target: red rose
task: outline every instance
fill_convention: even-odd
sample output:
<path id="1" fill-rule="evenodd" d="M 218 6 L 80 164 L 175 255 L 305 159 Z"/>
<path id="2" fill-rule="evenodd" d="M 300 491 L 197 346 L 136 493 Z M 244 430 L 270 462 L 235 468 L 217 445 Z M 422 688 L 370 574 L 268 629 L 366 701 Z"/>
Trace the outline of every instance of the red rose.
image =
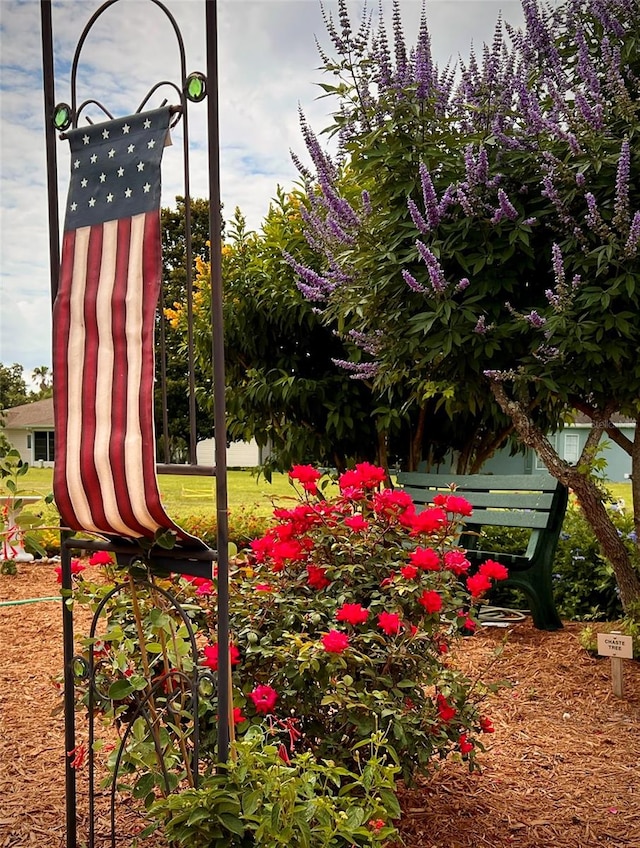
<path id="1" fill-rule="evenodd" d="M 398 633 L 401 625 L 400 616 L 395 613 L 391 613 L 384 611 L 378 615 L 378 626 L 388 635 L 394 635 Z"/>
<path id="2" fill-rule="evenodd" d="M 505 580 L 508 576 L 508 571 L 505 566 L 495 561 L 489 559 L 479 567 L 479 573 L 489 578 L 497 580 Z"/>
<path id="3" fill-rule="evenodd" d="M 417 602 L 422 605 L 428 614 L 436 613 L 440 611 L 442 607 L 442 598 L 438 592 L 431 590 L 424 590 Z"/>
<path id="4" fill-rule="evenodd" d="M 410 518 L 411 535 L 416 535 L 422 533 L 432 533 L 442 529 L 447 523 L 447 517 L 445 511 L 441 508 L 429 508 L 417 513 Z"/>
<path id="5" fill-rule="evenodd" d="M 443 722 L 447 723 L 453 719 L 457 712 L 455 708 L 451 706 L 443 695 L 439 693 L 437 696 L 437 705 L 439 717 Z"/>
<path id="6" fill-rule="evenodd" d="M 216 643 L 212 645 L 204 647 L 203 651 L 205 659 L 203 664 L 215 671 L 218 671 L 218 656 L 219 658 L 218 644 Z M 229 647 L 230 660 L 232 665 L 238 664 L 240 661 L 240 654 L 237 646 L 230 644 Z"/>
<path id="7" fill-rule="evenodd" d="M 369 615 L 369 611 L 364 608 L 359 604 L 343 604 L 336 612 L 336 621 L 345 621 L 353 625 L 364 623 L 367 619 Z"/>
<path id="8" fill-rule="evenodd" d="M 262 684 L 256 687 L 249 695 L 254 704 L 255 708 L 258 713 L 267 714 L 273 710 L 278 698 L 278 694 L 271 686 Z"/>
<path id="9" fill-rule="evenodd" d="M 470 516 L 473 510 L 472 505 L 463 497 L 452 495 L 447 496 L 443 506 L 446 511 L 466 516 Z"/>
<path id="10" fill-rule="evenodd" d="M 325 650 L 330 653 L 341 653 L 349 646 L 349 638 L 346 634 L 336 630 L 331 630 L 322 636 L 322 642 Z"/>
<path id="11" fill-rule="evenodd" d="M 369 522 L 366 521 L 361 514 L 356 514 L 344 520 L 345 525 L 355 532 L 360 532 L 366 530 L 369 526 Z"/>
<path id="12" fill-rule="evenodd" d="M 89 565 L 93 566 L 98 565 L 110 564 L 113 561 L 111 552 L 105 551 L 97 551 L 92 554 L 89 560 Z"/>
<path id="13" fill-rule="evenodd" d="M 471 564 L 462 551 L 454 550 L 446 551 L 444 558 L 445 568 L 450 571 L 459 576 L 467 571 Z"/>
<path id="14" fill-rule="evenodd" d="M 326 577 L 326 572 L 324 568 L 312 565 L 307 565 L 308 581 L 308 585 L 312 588 L 319 590 L 323 589 L 330 585 L 330 581 Z"/>
<path id="15" fill-rule="evenodd" d="M 474 748 L 473 743 L 468 740 L 466 734 L 461 734 L 458 742 L 461 754 L 464 755 L 468 754 Z"/>
<path id="16" fill-rule="evenodd" d="M 313 485 L 313 489 L 315 489 L 315 484 L 323 475 L 316 469 L 309 465 L 294 465 L 288 475 L 291 480 L 296 480 L 304 485 L 302 486 L 306 489 L 308 485 Z"/>
<path id="17" fill-rule="evenodd" d="M 440 570 L 440 558 L 438 554 L 434 549 L 418 547 L 410 554 L 410 562 L 414 565 L 424 570 Z"/>
<path id="18" fill-rule="evenodd" d="M 479 573 L 466 579 L 466 585 L 468 590 L 473 597 L 478 597 L 491 588 L 491 581 L 486 575 Z"/>

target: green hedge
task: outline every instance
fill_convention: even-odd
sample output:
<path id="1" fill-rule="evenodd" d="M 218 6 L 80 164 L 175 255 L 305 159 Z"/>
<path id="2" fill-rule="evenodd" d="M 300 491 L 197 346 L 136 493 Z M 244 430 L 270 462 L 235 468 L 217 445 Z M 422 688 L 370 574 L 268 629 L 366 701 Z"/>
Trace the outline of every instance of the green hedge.
<path id="1" fill-rule="evenodd" d="M 595 535 L 578 507 L 571 505 L 566 514 L 556 553 L 553 575 L 555 600 L 561 618 L 568 620 L 615 620 L 622 617 L 623 613 L 613 570 L 601 553 Z M 482 537 L 482 549 L 521 553 L 525 550 L 529 531 L 507 528 L 487 528 Z M 635 536 L 632 513 L 612 504 L 609 510 L 620 535 L 629 549 L 635 566 L 640 570 L 640 559 L 635 541 Z M 505 588 L 494 594 L 490 600 L 505 606 L 522 607 L 527 605 L 522 593 Z"/>
<path id="2" fill-rule="evenodd" d="M 567 510 L 557 550 L 554 567 L 554 593 L 560 616 L 566 620 L 615 620 L 623 616 L 615 577 L 611 567 L 601 554 L 593 532 L 579 509 L 573 505 Z M 246 549 L 252 540 L 265 534 L 270 520 L 251 507 L 240 507 L 229 511 L 229 540 L 239 550 Z M 483 549 L 519 553 L 525 552 L 527 541 L 527 531 L 507 528 L 487 528 L 481 540 Z M 216 517 L 214 512 L 185 512 L 176 516 L 178 523 L 190 532 L 212 545 L 216 543 Z M 614 504 L 610 508 L 614 522 L 631 553 L 633 561 L 640 571 L 640 558 L 634 540 L 633 517 L 630 511 L 623 511 Z M 521 593 L 506 588 L 497 590 L 491 597 L 492 602 L 508 607 L 526 607 L 526 600 Z M 59 552 L 58 532 L 52 529 L 38 534 L 49 555 Z M 49 527 L 58 523 L 50 507 L 45 519 Z"/>

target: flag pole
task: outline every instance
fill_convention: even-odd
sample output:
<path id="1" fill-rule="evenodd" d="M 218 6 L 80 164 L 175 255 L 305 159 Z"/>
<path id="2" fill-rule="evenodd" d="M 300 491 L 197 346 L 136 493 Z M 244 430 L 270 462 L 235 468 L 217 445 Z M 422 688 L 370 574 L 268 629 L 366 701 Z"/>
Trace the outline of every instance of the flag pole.
<path id="1" fill-rule="evenodd" d="M 60 257 L 56 139 L 53 119 L 55 108 L 55 86 L 51 0 L 40 0 L 43 71 L 44 117 L 46 156 L 49 232 L 50 286 L 52 309 L 58 288 Z M 75 749 L 75 718 L 74 687 L 72 661 L 74 650 L 73 611 L 66 603 L 67 593 L 71 590 L 70 551 L 61 544 L 63 594 L 62 613 L 63 635 L 64 702 L 66 847 L 77 848 L 76 787 L 75 772 L 72 766 L 70 753 Z M 61 543 L 66 535 L 61 532 Z"/>
<path id="2" fill-rule="evenodd" d="M 48 204 L 50 271 L 51 300 L 52 306 L 57 292 L 60 261 L 59 224 L 57 178 L 57 163 L 55 130 L 53 124 L 53 118 L 55 107 L 55 91 L 52 25 L 51 0 L 41 0 L 41 15 L 43 70 L 44 107 Z"/>
<path id="3" fill-rule="evenodd" d="M 229 749 L 232 733 L 232 695 L 230 663 L 221 658 L 228 655 L 229 635 L 229 587 L 228 522 L 226 443 L 225 382 L 222 294 L 221 249 L 221 212 L 219 156 L 218 64 L 217 41 L 217 0 L 205 0 L 207 59 L 207 107 L 208 129 L 209 187 L 212 337 L 212 352 L 214 395 L 214 419 L 216 476 L 218 597 L 218 643 L 220 660 L 218 666 L 218 762 L 223 765 L 229 758 Z"/>

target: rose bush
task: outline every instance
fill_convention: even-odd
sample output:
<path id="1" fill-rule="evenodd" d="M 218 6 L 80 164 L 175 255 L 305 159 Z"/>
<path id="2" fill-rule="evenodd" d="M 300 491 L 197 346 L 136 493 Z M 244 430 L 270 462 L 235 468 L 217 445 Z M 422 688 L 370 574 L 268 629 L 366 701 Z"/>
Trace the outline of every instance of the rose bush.
<path id="1" fill-rule="evenodd" d="M 231 595 L 230 628 L 240 661 L 235 705 L 246 719 L 238 728 L 239 733 L 267 717 L 290 755 L 306 750 L 353 768 L 353 749 L 377 730 L 383 731 L 406 780 L 429 769 L 434 761 L 456 752 L 474 768 L 483 730 L 481 705 L 487 689 L 462 674 L 449 660 L 450 642 L 476 628 L 472 606 L 507 570 L 489 560 L 472 576 L 464 552 L 456 546 L 463 518 L 472 511 L 468 502 L 454 493 L 436 496 L 432 506 L 419 512 L 405 491 L 387 487 L 384 470 L 364 462 L 340 476 L 338 495 L 327 498 L 320 487 L 321 473 L 309 466 L 295 466 L 289 475 L 299 494 L 295 504 L 274 509 L 275 522 L 265 535 L 253 542 L 244 566 L 236 574 Z M 268 710 L 255 694 L 269 688 Z M 212 596 L 209 622 L 213 625 L 215 600 Z"/>
<path id="2" fill-rule="evenodd" d="M 329 497 L 329 479 L 310 466 L 296 466 L 289 474 L 298 497 L 274 510 L 274 524 L 234 563 L 230 596 L 229 660 L 234 671 L 233 712 L 241 771 L 247 779 L 247 761 L 275 771 L 272 760 L 256 758 L 256 739 L 264 737 L 295 784 L 308 766 L 333 773 L 342 793 L 358 795 L 363 772 L 363 750 L 374 746 L 380 785 L 368 785 L 367 810 L 377 809 L 372 830 L 359 815 L 345 841 L 300 843 L 316 845 L 379 844 L 391 834 L 397 803 L 387 784 L 394 773 L 409 781 L 419 773 L 427 773 L 442 759 L 452 754 L 475 769 L 483 735 L 494 729 L 482 706 L 490 688 L 462 673 L 450 658 L 451 642 L 476 629 L 474 610 L 483 593 L 506 575 L 504 567 L 488 559 L 473 575 L 464 551 L 456 545 L 470 503 L 453 493 L 436 496 L 432 505 L 418 512 L 407 493 L 390 487 L 382 469 L 364 462 L 340 476 Z M 95 710 L 106 721 L 121 727 L 143 698 L 157 716 L 167 714 L 168 728 L 152 739 L 138 716 L 121 752 L 109 754 L 111 766 L 119 756 L 119 785 L 130 787 L 165 827 L 181 802 L 159 800 L 191 780 L 179 757 L 190 749 L 193 721 L 187 677 L 199 668 L 204 683 L 218 668 L 216 579 L 176 576 L 139 585 L 131 572 L 122 574 L 111 564 L 106 564 L 108 582 L 91 584 L 77 569 L 75 598 L 97 608 L 118 578 L 129 591 L 118 591 L 102 609 L 103 625 L 99 637 L 84 641 L 85 650 L 92 648 L 97 678 Z M 184 795 L 185 806 L 220 802 L 208 779 L 215 775 L 218 708 L 211 683 L 199 687 L 200 741 L 205 783 L 201 793 Z M 262 844 L 254 809 L 244 817 L 241 797 L 236 805 L 245 844 Z M 196 634 L 195 665 L 185 625 L 165 601 L 170 587 Z M 180 844 L 199 844 L 185 817 L 181 818 Z M 87 700 L 87 687 L 79 686 L 79 696 Z"/>

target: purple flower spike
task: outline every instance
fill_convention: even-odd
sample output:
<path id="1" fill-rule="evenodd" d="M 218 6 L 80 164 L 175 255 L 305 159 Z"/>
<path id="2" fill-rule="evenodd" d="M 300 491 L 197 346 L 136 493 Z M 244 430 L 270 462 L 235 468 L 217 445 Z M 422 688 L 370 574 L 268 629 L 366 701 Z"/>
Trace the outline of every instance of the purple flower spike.
<path id="1" fill-rule="evenodd" d="M 498 189 L 498 198 L 500 209 L 505 217 L 512 221 L 516 220 L 518 217 L 518 212 L 511 202 L 503 189 Z"/>
<path id="2" fill-rule="evenodd" d="M 481 335 L 483 335 L 487 332 L 486 319 L 484 315 L 481 315 L 478 320 L 474 328 L 474 333 Z"/>
<path id="3" fill-rule="evenodd" d="M 634 257 L 636 255 L 640 241 L 640 211 L 636 211 L 631 224 L 628 237 L 624 251 L 626 256 L 630 258 Z"/>
<path id="4" fill-rule="evenodd" d="M 560 247 L 555 242 L 552 246 L 552 261 L 555 279 L 557 287 L 562 287 L 565 282 L 565 275 L 563 257 Z"/>
<path id="5" fill-rule="evenodd" d="M 439 218 L 437 197 L 429 170 L 424 163 L 420 163 L 420 173 L 424 203 L 425 207 L 426 218 L 432 229 L 438 226 L 440 218 Z"/>
<path id="6" fill-rule="evenodd" d="M 622 145 L 620 157 L 618 163 L 616 183 L 616 191 L 614 209 L 614 224 L 621 230 L 629 219 L 629 188 L 630 166 L 630 148 L 629 141 L 625 140 Z"/>
<path id="7" fill-rule="evenodd" d="M 540 328 L 546 324 L 546 319 L 538 314 L 537 310 L 532 310 L 529 314 L 524 316 L 525 320 L 534 328 Z"/>
<path id="8" fill-rule="evenodd" d="M 403 269 L 401 273 L 404 281 L 410 289 L 417 293 L 426 294 L 427 290 L 417 280 L 409 271 Z"/>
<path id="9" fill-rule="evenodd" d="M 429 225 L 420 212 L 416 204 L 412 199 L 408 199 L 407 204 L 411 217 L 417 229 L 423 233 L 427 233 L 431 230 Z"/>

